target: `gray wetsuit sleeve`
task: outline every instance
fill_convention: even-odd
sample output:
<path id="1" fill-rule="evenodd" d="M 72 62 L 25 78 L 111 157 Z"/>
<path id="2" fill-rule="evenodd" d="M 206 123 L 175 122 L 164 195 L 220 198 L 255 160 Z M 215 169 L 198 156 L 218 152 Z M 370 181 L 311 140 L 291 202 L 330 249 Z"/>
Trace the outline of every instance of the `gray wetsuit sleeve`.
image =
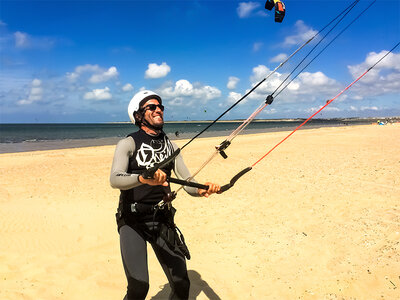
<path id="1" fill-rule="evenodd" d="M 191 177 L 191 175 L 185 163 L 181 154 L 180 154 L 175 158 L 174 172 L 179 179 L 187 180 L 187 179 Z M 185 187 L 183 187 L 186 192 L 192 196 L 196 196 L 194 197 L 201 196 L 198 194 L 198 190 L 197 188 L 184 186 Z M 172 142 L 175 151 L 178 148 L 176 144 Z M 189 181 L 195 182 L 197 181 L 193 179 Z"/>
<path id="2" fill-rule="evenodd" d="M 129 161 L 129 159 L 133 154 L 135 150 L 135 142 L 130 136 L 119 141 L 116 147 L 113 160 L 110 177 L 110 183 L 112 187 L 118 189 L 123 190 L 127 190 L 138 186 L 142 184 L 138 179 L 139 174 L 133 174 L 127 173 Z"/>

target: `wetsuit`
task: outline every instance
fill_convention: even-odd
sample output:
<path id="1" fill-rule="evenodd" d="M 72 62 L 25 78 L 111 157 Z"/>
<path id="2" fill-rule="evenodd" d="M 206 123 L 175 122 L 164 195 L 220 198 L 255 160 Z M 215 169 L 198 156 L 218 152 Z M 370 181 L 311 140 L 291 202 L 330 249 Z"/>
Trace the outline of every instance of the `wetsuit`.
<path id="1" fill-rule="evenodd" d="M 119 142 L 116 147 L 110 178 L 111 187 L 121 189 L 117 220 L 120 237 L 120 245 L 123 264 L 128 284 L 125 300 L 138 299 L 145 299 L 149 288 L 149 279 L 147 261 L 147 241 L 151 245 L 168 279 L 171 289 L 170 299 L 188 299 L 190 284 L 184 254 L 178 249 L 169 246 L 159 234 L 159 225 L 165 221 L 166 216 L 163 212 L 155 213 L 151 208 L 161 200 L 165 194 L 170 191 L 170 187 L 152 186 L 140 183 L 138 177 L 146 169 L 163 160 L 171 154 L 178 147 L 171 142 L 163 132 L 156 136 L 151 136 L 140 129 Z M 162 169 L 169 176 L 173 170 L 177 177 L 181 179 L 188 179 L 190 175 L 181 155 L 178 155 L 174 162 Z M 186 191 L 193 196 L 199 196 L 196 188 L 184 187 Z M 150 209 L 140 212 L 136 211 L 136 207 L 140 205 Z"/>

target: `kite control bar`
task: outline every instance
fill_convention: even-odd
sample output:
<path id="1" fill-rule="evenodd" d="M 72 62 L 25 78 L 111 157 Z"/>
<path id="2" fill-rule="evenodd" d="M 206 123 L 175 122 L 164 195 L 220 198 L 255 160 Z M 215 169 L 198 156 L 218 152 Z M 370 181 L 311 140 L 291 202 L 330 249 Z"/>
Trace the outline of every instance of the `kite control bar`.
<path id="1" fill-rule="evenodd" d="M 195 187 L 201 189 L 208 190 L 209 188 L 209 186 L 207 185 L 201 184 L 194 182 L 178 179 L 176 178 L 168 177 L 167 180 L 169 182 L 175 183 L 186 186 Z"/>
<path id="2" fill-rule="evenodd" d="M 206 185 L 179 179 L 175 178 L 168 177 L 166 181 L 171 182 L 186 186 L 195 187 L 201 189 L 208 190 L 210 186 Z M 218 194 L 220 194 L 228 190 L 232 187 L 233 187 L 237 180 L 252 169 L 252 167 L 247 167 L 241 171 L 232 178 L 228 184 L 222 186 Z"/>

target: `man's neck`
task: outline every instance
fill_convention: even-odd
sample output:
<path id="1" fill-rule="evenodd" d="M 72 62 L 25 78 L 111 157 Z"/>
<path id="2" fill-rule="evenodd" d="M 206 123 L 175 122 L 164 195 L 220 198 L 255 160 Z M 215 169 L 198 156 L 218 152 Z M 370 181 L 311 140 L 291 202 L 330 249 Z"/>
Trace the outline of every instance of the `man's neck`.
<path id="1" fill-rule="evenodd" d="M 151 129 L 144 125 L 143 124 L 140 128 L 146 133 L 150 135 L 155 136 L 159 135 L 161 131 L 161 130 L 162 129 L 158 130 Z"/>

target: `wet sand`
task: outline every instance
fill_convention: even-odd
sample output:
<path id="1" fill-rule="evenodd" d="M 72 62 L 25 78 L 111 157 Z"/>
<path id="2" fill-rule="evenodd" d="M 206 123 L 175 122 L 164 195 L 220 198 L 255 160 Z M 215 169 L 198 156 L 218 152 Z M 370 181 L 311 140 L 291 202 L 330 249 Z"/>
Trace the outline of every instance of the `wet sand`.
<path id="1" fill-rule="evenodd" d="M 189 274 L 192 282 L 191 299 L 400 299 L 400 124 L 383 126 L 369 125 L 302 130 L 296 133 L 241 179 L 226 193 L 205 198 L 193 198 L 181 191 L 173 204 L 177 209 L 176 222 L 185 235 L 192 257 L 188 264 Z M 122 299 L 126 286 L 119 250 L 119 243 L 114 216 L 118 201 L 119 191 L 111 188 L 108 181 L 114 146 L 94 147 L 0 154 L 0 299 Z M 197 181 L 213 181 L 226 184 L 234 174 L 253 163 L 289 132 L 272 132 L 239 136 L 227 150 L 228 159 L 217 158 L 198 175 Z M 221 138 L 203 138 L 195 141 L 182 152 L 189 168 L 194 171 L 213 150 L 213 146 L 221 142 Z M 150 289 L 147 299 L 166 299 L 168 294 L 167 280 L 152 251 L 149 246 Z M 183 145 L 187 140 L 178 140 L 178 144 Z"/>

